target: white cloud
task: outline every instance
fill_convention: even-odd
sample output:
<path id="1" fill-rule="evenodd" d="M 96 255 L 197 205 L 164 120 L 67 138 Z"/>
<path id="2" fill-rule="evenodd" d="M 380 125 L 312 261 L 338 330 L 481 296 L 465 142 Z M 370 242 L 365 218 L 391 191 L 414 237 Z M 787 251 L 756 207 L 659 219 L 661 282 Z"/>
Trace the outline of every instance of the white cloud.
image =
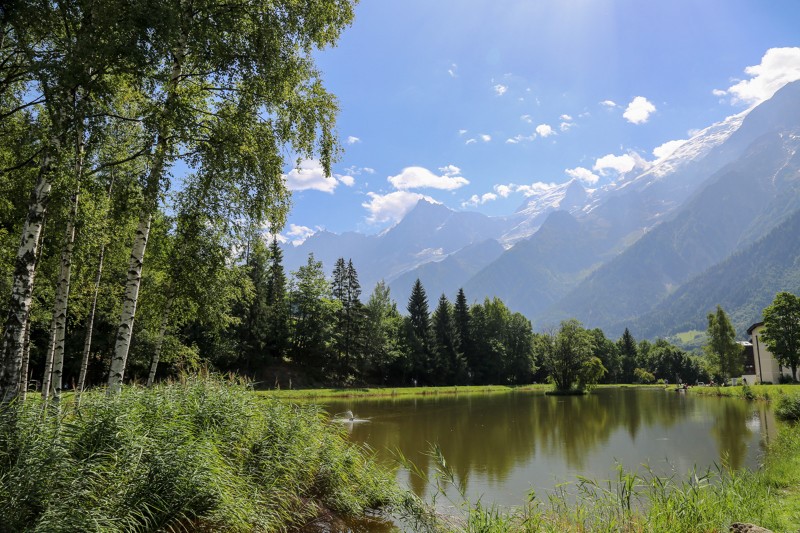
<path id="1" fill-rule="evenodd" d="M 550 125 L 546 124 L 541 124 L 536 127 L 536 133 L 540 136 L 544 138 L 548 137 L 555 134 L 555 132 Z"/>
<path id="2" fill-rule="evenodd" d="M 573 120 L 571 116 L 567 114 L 563 114 L 560 116 L 560 120 L 565 121 L 571 121 Z"/>
<path id="3" fill-rule="evenodd" d="M 462 136 L 467 133 L 468 130 L 464 129 L 460 129 L 458 132 L 459 135 Z"/>
<path id="4" fill-rule="evenodd" d="M 542 194 L 547 192 L 555 187 L 559 186 L 554 183 L 535 182 L 529 185 L 520 185 L 516 186 L 516 192 L 521 192 L 524 196 L 528 197 Z"/>
<path id="5" fill-rule="evenodd" d="M 744 71 L 751 79 L 742 80 L 730 87 L 725 91 L 715 90 L 714 94 L 718 96 L 729 94 L 732 98 L 732 103 L 757 104 L 769 98 L 779 89 L 788 83 L 800 79 L 800 47 L 769 48 L 762 58 L 760 65 L 747 66 Z"/>
<path id="6" fill-rule="evenodd" d="M 656 107 L 644 97 L 640 96 L 636 96 L 629 104 L 622 116 L 629 122 L 633 124 L 639 124 L 646 123 L 652 113 L 656 111 Z"/>
<path id="7" fill-rule="evenodd" d="M 612 100 L 605 100 L 600 102 L 600 105 L 611 108 L 615 108 L 619 106 Z"/>
<path id="8" fill-rule="evenodd" d="M 448 74 L 453 78 L 457 77 L 457 64 L 453 63 L 448 70 Z"/>
<path id="9" fill-rule="evenodd" d="M 506 198 L 515 190 L 516 186 L 513 184 L 506 185 L 502 184 L 498 184 L 493 187 L 496 193 L 500 195 L 501 197 Z"/>
<path id="10" fill-rule="evenodd" d="M 403 190 L 418 188 L 432 188 L 446 190 L 453 190 L 468 184 L 468 180 L 459 175 L 460 169 L 452 165 L 449 165 L 440 169 L 443 175 L 437 175 L 423 167 L 414 166 L 404 168 L 401 173 L 395 176 L 389 176 L 387 179 L 396 189 Z"/>
<path id="11" fill-rule="evenodd" d="M 354 144 L 359 143 L 361 142 L 360 138 L 359 138 L 355 136 L 348 136 L 346 140 L 346 143 L 350 145 Z"/>
<path id="12" fill-rule="evenodd" d="M 316 190 L 329 193 L 333 193 L 338 183 L 336 179 L 326 177 L 323 169 L 318 160 L 302 160 L 298 168 L 292 170 L 284 176 L 288 188 L 293 191 Z"/>
<path id="13" fill-rule="evenodd" d="M 355 181 L 354 177 L 349 175 L 337 175 L 337 179 L 346 186 L 348 187 L 352 187 L 354 185 Z"/>
<path id="14" fill-rule="evenodd" d="M 574 124 L 569 122 L 561 122 L 560 127 L 559 125 L 560 131 L 565 132 L 569 130 Z"/>
<path id="15" fill-rule="evenodd" d="M 722 97 L 728 94 L 727 91 L 718 89 L 715 89 L 711 91 L 713 95 L 718 97 Z"/>
<path id="16" fill-rule="evenodd" d="M 480 136 L 482 141 L 484 142 L 488 142 L 492 139 L 491 135 L 487 134 L 481 134 Z"/>
<path id="17" fill-rule="evenodd" d="M 467 145 L 473 144 L 477 142 L 475 138 L 469 138 L 471 139 L 466 139 L 468 140 L 464 143 Z"/>
<path id="18" fill-rule="evenodd" d="M 511 144 L 516 144 L 527 141 L 532 141 L 536 138 L 536 134 L 532 134 L 528 136 L 523 135 L 519 134 L 512 138 L 508 138 L 504 143 Z"/>
<path id="19" fill-rule="evenodd" d="M 520 119 L 527 123 L 532 123 L 532 116 L 527 114 L 520 116 Z"/>
<path id="20" fill-rule="evenodd" d="M 608 154 L 596 160 L 596 161 L 592 169 L 606 175 L 608 170 L 612 170 L 620 174 L 628 172 L 636 166 L 637 160 L 632 155 L 628 154 L 617 156 L 612 154 Z"/>
<path id="21" fill-rule="evenodd" d="M 495 84 L 493 88 L 496 94 L 496 95 L 501 96 L 505 94 L 507 92 L 508 88 L 507 86 L 500 84 Z"/>
<path id="22" fill-rule="evenodd" d="M 399 221 L 409 211 L 422 199 L 426 200 L 433 203 L 440 203 L 428 196 L 413 192 L 405 191 L 396 191 L 383 195 L 372 192 L 368 192 L 369 201 L 361 204 L 369 213 L 367 220 L 369 223 L 376 224 Z"/>
<path id="23" fill-rule="evenodd" d="M 461 207 L 475 207 L 478 205 L 483 204 L 489 201 L 493 201 L 497 199 L 497 195 L 493 193 L 489 192 L 482 195 L 472 195 L 469 200 L 462 202 Z"/>
<path id="24" fill-rule="evenodd" d="M 284 238 L 283 242 L 290 241 L 293 246 L 298 246 L 315 233 L 317 232 L 309 227 L 293 224 L 289 224 L 289 230 L 286 234 L 288 238 Z"/>
<path id="25" fill-rule="evenodd" d="M 578 167 L 571 169 L 566 169 L 565 173 L 572 178 L 575 178 L 589 185 L 593 185 L 599 180 L 599 176 L 595 174 L 590 170 L 583 167 Z"/>
<path id="26" fill-rule="evenodd" d="M 364 167 L 363 166 L 362 171 L 369 174 L 374 174 L 376 170 L 370 167 Z"/>
<path id="27" fill-rule="evenodd" d="M 659 160 L 663 159 L 671 155 L 681 146 L 687 142 L 687 140 L 671 140 L 673 141 L 668 141 L 657 147 L 653 149 L 652 154 Z"/>

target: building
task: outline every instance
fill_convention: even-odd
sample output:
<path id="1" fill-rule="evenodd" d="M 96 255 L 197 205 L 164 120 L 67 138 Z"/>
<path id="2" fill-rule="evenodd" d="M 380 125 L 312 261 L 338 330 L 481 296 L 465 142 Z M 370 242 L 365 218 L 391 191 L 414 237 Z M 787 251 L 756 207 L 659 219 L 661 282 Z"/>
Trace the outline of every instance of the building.
<path id="1" fill-rule="evenodd" d="M 746 343 L 745 346 L 745 368 L 743 377 L 749 384 L 762 383 L 779 383 L 782 375 L 791 379 L 791 369 L 782 367 L 768 349 L 761 338 L 763 332 L 764 326 L 762 321 L 751 326 L 747 331 L 751 338 L 751 346 L 752 362 L 749 358 Z"/>

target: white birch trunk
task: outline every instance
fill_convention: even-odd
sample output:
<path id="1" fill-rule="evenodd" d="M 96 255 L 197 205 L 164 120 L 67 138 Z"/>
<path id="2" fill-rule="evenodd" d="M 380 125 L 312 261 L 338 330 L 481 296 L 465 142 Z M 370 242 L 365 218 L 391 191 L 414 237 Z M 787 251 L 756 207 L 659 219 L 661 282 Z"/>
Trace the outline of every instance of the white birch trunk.
<path id="1" fill-rule="evenodd" d="M 169 298 L 165 307 L 158 338 L 154 350 L 147 382 L 145 386 L 151 387 L 154 383 L 156 373 L 164 340 L 169 323 L 169 317 L 173 300 Z"/>
<path id="2" fill-rule="evenodd" d="M 30 319 L 28 319 L 25 326 L 23 355 L 23 359 L 21 368 L 19 386 L 19 397 L 24 402 L 27 396 L 29 368 L 30 350 Z"/>
<path id="3" fill-rule="evenodd" d="M 76 183 L 75 192 L 71 199 L 71 209 L 65 232 L 64 241 L 60 262 L 59 274 L 54 308 L 55 330 L 55 337 L 51 386 L 52 397 L 55 403 L 60 402 L 62 386 L 63 368 L 65 353 L 65 337 L 70 289 L 71 270 L 76 231 L 75 226 L 78 214 L 78 203 L 82 178 L 84 149 L 83 128 L 79 125 L 77 132 L 75 148 L 75 177 Z"/>
<path id="4" fill-rule="evenodd" d="M 65 336 L 70 285 L 72 259 L 75 236 L 75 221 L 77 214 L 78 193 L 73 196 L 70 217 L 67 223 L 64 245 L 61 257 L 58 283 L 56 289 L 56 296 L 54 308 L 54 318 L 55 324 L 54 333 L 55 337 L 54 342 L 52 375 L 51 380 L 51 391 L 54 402 L 60 402 L 65 346 Z"/>
<path id="5" fill-rule="evenodd" d="M 52 372 L 55 341 L 56 336 L 55 335 L 56 321 L 54 316 L 51 321 L 48 345 L 45 360 L 45 365 L 41 391 L 43 400 L 47 401 L 49 397 L 51 389 Z"/>
<path id="6" fill-rule="evenodd" d="M 110 369 L 108 384 L 108 393 L 114 393 L 119 392 L 122 386 L 133 329 L 136 308 L 138 301 L 138 295 L 140 286 L 144 255 L 149 234 L 152 215 L 148 212 L 142 214 L 137 228 L 130 258 L 122 311 L 115 341 L 115 346 Z"/>
<path id="7" fill-rule="evenodd" d="M 23 357 L 20 375 L 19 390 L 19 396 L 24 403 L 27 397 L 29 378 L 30 344 L 30 311 L 26 320 L 24 336 Z M 35 267 L 37 267 L 42 254 L 44 235 L 46 227 L 45 225 L 46 221 L 43 221 L 43 225 L 38 244 L 35 260 Z M 32 282 L 35 280 L 35 270 Z"/>
<path id="8" fill-rule="evenodd" d="M 77 389 L 79 394 L 84 390 L 90 352 L 92 343 L 93 327 L 96 311 L 97 302 L 102 274 L 104 258 L 104 253 L 105 243 L 101 243 L 98 263 L 98 267 L 95 280 L 93 297 L 90 314 L 88 318 L 87 330 L 84 342 L 81 364 Z"/>
<path id="9" fill-rule="evenodd" d="M 30 197 L 28 213 L 24 225 L 15 263 L 12 290 L 2 343 L 2 365 L 0 369 L 0 402 L 7 405 L 17 397 L 24 350 L 24 334 L 30 311 L 36 266 L 36 252 L 40 241 L 46 209 L 52 186 L 47 177 L 49 173 L 50 159 L 46 154 L 43 159 L 38 182 Z"/>
<path id="10" fill-rule="evenodd" d="M 146 183 L 143 209 L 136 232 L 130 258 L 122 311 L 115 341 L 108 381 L 108 394 L 120 392 L 123 382 L 132 334 L 140 284 L 144 255 L 149 234 L 152 215 L 157 208 L 159 188 L 169 150 L 167 124 L 160 124 L 158 132 L 153 162 Z M 165 111 L 170 108 L 181 77 L 183 54 L 181 50 L 174 57 L 165 106 Z"/>

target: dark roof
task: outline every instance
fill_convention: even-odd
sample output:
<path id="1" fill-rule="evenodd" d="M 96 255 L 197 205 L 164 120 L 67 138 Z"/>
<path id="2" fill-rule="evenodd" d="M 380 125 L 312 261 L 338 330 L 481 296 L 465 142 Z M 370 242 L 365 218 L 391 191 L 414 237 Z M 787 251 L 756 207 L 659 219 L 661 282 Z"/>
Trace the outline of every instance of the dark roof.
<path id="1" fill-rule="evenodd" d="M 762 322 L 758 322 L 752 325 L 747 329 L 747 333 L 750 335 L 752 335 L 753 330 L 757 328 L 758 327 L 762 326 L 765 324 Z"/>

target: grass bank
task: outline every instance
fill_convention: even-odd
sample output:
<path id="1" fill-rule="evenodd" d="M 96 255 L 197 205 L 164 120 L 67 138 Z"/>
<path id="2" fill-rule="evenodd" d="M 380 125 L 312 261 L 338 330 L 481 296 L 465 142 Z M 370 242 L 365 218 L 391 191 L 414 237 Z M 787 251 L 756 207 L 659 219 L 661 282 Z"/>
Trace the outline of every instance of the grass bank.
<path id="1" fill-rule="evenodd" d="M 457 386 L 423 387 L 373 388 L 350 388 L 278 390 L 260 390 L 254 392 L 258 397 L 267 398 L 295 400 L 312 400 L 332 398 L 371 397 L 399 397 L 478 394 L 497 393 L 507 393 L 517 391 L 539 391 L 544 392 L 552 389 L 552 385 L 546 384 L 535 384 L 531 385 L 513 386 L 491 385 Z"/>
<path id="2" fill-rule="evenodd" d="M 322 515 L 362 516 L 367 510 L 395 504 L 404 496 L 395 483 L 393 474 L 376 465 L 367 451 L 354 445 L 313 406 L 300 407 L 270 399 L 257 399 L 246 387 L 211 377 L 160 386 L 152 389 L 127 388 L 119 395 L 107 398 L 104 392 L 85 393 L 79 410 L 66 401 L 61 412 L 43 414 L 41 401 L 35 398 L 18 407 L 16 420 L 0 425 L 0 531 L 96 532 L 160 531 L 284 531 L 299 528 Z"/>
<path id="3" fill-rule="evenodd" d="M 776 400 L 782 397 L 800 395 L 800 384 L 761 385 L 758 384 L 754 385 L 750 385 L 728 386 L 724 387 L 716 386 L 707 386 L 691 387 L 687 390 L 692 394 L 710 396 L 717 396 L 734 397 L 753 400 Z"/>

